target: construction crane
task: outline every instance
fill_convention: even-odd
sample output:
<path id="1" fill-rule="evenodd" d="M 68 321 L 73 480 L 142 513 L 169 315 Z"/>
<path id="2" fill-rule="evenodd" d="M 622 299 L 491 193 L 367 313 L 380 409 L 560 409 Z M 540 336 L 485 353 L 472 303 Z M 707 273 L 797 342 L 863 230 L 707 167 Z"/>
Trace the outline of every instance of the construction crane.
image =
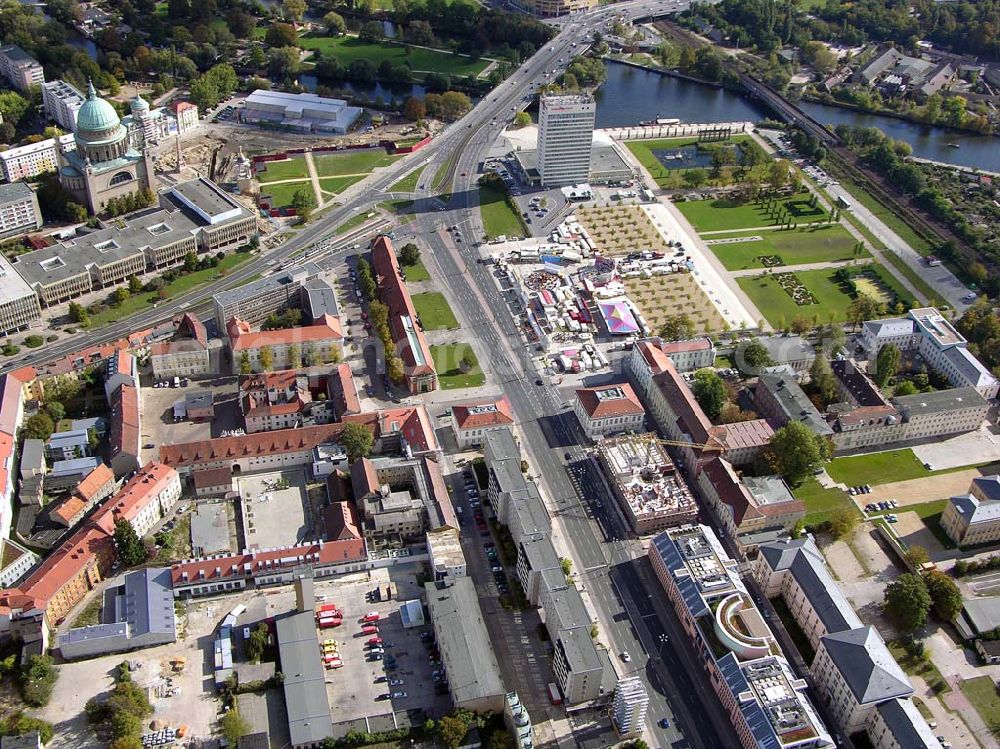
<path id="1" fill-rule="evenodd" d="M 656 437 L 651 434 L 636 436 L 639 440 L 650 443 L 656 443 L 668 447 L 678 447 L 698 449 L 706 451 L 723 451 L 726 447 L 717 443 L 713 444 L 697 443 L 680 440 L 669 440 Z"/>

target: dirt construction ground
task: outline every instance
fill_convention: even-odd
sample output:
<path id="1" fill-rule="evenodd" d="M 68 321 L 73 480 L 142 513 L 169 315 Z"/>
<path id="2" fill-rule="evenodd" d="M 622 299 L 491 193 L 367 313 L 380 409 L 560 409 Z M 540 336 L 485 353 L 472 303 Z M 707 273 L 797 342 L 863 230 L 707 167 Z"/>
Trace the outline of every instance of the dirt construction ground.
<path id="1" fill-rule="evenodd" d="M 92 697 L 105 695 L 114 686 L 113 676 L 119 663 L 126 659 L 142 662 L 142 668 L 133 674 L 133 679 L 142 686 L 151 688 L 150 700 L 155 712 L 150 720 L 159 719 L 171 727 L 187 725 L 191 737 L 211 737 L 220 703 L 215 698 L 209 659 L 213 632 L 223 612 L 217 611 L 209 604 L 195 604 L 190 606 L 178 632 L 185 635 L 175 643 L 126 654 L 117 654 L 59 665 L 59 675 L 49 705 L 34 714 L 54 725 L 55 734 L 47 749 L 98 749 L 103 746 L 89 726 L 84 711 L 84 704 Z M 154 689 L 168 674 L 172 679 L 172 686 L 180 688 L 180 694 L 173 697 L 157 697 Z M 178 657 L 186 657 L 186 666 L 181 674 L 170 674 L 167 660 Z"/>
<path id="2" fill-rule="evenodd" d="M 896 500 L 899 506 L 912 505 L 945 498 L 967 492 L 973 478 L 981 477 L 982 473 L 975 469 L 872 486 L 872 493 L 853 497 L 860 508 L 866 504 L 891 499 Z"/>

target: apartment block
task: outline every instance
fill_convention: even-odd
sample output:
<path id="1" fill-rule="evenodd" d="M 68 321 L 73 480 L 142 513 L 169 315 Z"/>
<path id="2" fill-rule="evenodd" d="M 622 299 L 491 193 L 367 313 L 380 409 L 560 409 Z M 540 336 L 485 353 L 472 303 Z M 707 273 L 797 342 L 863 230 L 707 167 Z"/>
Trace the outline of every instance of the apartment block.
<path id="1" fill-rule="evenodd" d="M 153 371 L 154 377 L 161 379 L 176 378 L 208 373 L 210 365 L 210 355 L 206 327 L 196 315 L 186 313 L 178 320 L 176 330 L 169 340 L 156 343 L 150 348 L 150 361 Z"/>
<path id="2" fill-rule="evenodd" d="M 283 270 L 270 274 L 259 280 L 216 294 L 213 298 L 215 320 L 219 330 L 225 330 L 230 320 L 234 317 L 245 321 L 252 326 L 259 326 L 269 315 L 293 308 L 302 308 L 302 288 L 307 280 L 322 273 L 321 267 L 313 263 L 306 263 L 293 269 Z"/>
<path id="3" fill-rule="evenodd" d="M 74 134 L 70 133 L 57 138 L 53 138 L 26 145 L 13 148 L 0 152 L 0 170 L 5 181 L 10 182 L 33 179 L 43 173 L 56 171 L 59 166 L 59 153 L 68 150 L 75 150 Z"/>
<path id="4" fill-rule="evenodd" d="M 178 472 L 171 467 L 160 463 L 150 463 L 145 466 L 123 486 L 110 502 L 102 507 L 102 512 L 110 512 L 115 521 L 126 520 L 131 523 L 138 536 L 142 537 L 146 535 L 156 522 L 166 515 L 180 498 L 182 489 Z"/>
<path id="5" fill-rule="evenodd" d="M 22 181 L 0 185 L 0 240 L 40 228 L 42 224 L 42 219 L 35 191 Z"/>
<path id="6" fill-rule="evenodd" d="M 663 353 L 669 357 L 678 371 L 683 372 L 693 371 L 704 368 L 713 366 L 716 356 L 716 351 L 712 340 L 706 337 L 688 340 L 672 341 L 662 341 L 658 344 Z"/>
<path id="7" fill-rule="evenodd" d="M 544 622 L 553 644 L 553 670 L 565 700 L 572 705 L 610 697 L 616 685 L 616 678 L 606 650 L 596 646 L 590 634 L 592 620 L 576 588 L 568 585 L 552 542 L 550 519 L 534 483 L 526 480 L 520 470 L 521 455 L 512 434 L 508 429 L 491 429 L 485 433 L 484 451 L 489 479 L 487 495 L 500 523 L 506 526 L 518 550 L 517 573 L 528 600 L 542 609 Z"/>
<path id="8" fill-rule="evenodd" d="M 56 80 L 42 84 L 41 88 L 44 110 L 47 117 L 55 122 L 66 131 L 72 132 L 76 130 L 77 115 L 86 99 L 82 93 L 70 84 L 62 80 Z"/>
<path id="9" fill-rule="evenodd" d="M 0 46 L 0 73 L 16 88 L 22 91 L 27 91 L 34 86 L 41 86 L 45 81 L 43 68 L 34 58 L 18 46 L 12 44 Z"/>
<path id="10" fill-rule="evenodd" d="M 540 101 L 538 147 L 538 168 L 543 186 L 563 186 L 587 183 L 590 171 L 593 135 L 596 112 L 596 102 L 591 94 L 574 94 L 570 95 L 543 95 Z"/>
<path id="11" fill-rule="evenodd" d="M 627 736 L 635 734 L 641 734 L 645 727 L 649 698 L 641 679 L 634 677 L 619 680 L 616 688 L 611 710 L 612 721 L 620 736 Z"/>
<path id="12" fill-rule="evenodd" d="M 292 328 L 254 332 L 248 322 L 235 318 L 231 319 L 226 328 L 234 366 L 242 370 L 247 362 L 251 371 L 297 369 L 305 362 L 311 364 L 321 364 L 339 360 L 341 356 L 343 336 L 339 319 L 329 315 L 325 316 L 308 327 Z"/>
<path id="13" fill-rule="evenodd" d="M 483 445 L 484 433 L 489 429 L 502 428 L 511 428 L 514 423 L 511 403 L 506 395 L 495 399 L 485 399 L 453 406 L 451 410 L 452 426 L 459 448 L 466 449 Z"/>

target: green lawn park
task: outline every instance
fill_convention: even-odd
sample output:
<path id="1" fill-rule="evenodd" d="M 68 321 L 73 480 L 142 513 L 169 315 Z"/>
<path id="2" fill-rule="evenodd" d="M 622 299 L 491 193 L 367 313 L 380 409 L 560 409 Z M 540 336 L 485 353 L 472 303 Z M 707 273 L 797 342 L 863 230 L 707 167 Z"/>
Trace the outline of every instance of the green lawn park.
<path id="1" fill-rule="evenodd" d="M 738 203 L 725 199 L 711 199 L 709 200 L 677 202 L 676 206 L 699 233 L 715 231 L 732 231 L 762 226 L 773 226 L 779 223 L 776 211 L 769 212 L 763 203 L 757 202 Z M 774 204 L 784 206 L 790 216 L 801 225 L 809 222 L 827 219 L 827 213 L 821 206 L 811 207 L 809 193 L 803 192 L 776 200 Z"/>
<path id="2" fill-rule="evenodd" d="M 985 675 L 971 679 L 966 679 L 961 682 L 961 688 L 963 693 L 976 710 L 994 737 L 1000 735 L 1000 698 L 996 685 L 991 677 Z"/>
<path id="3" fill-rule="evenodd" d="M 412 295 L 413 303 L 419 317 L 421 325 L 424 330 L 457 329 L 459 324 L 445 297 L 439 292 L 426 292 Z"/>
<path id="4" fill-rule="evenodd" d="M 257 175 L 259 181 L 265 183 L 291 179 L 303 179 L 308 177 L 308 169 L 305 160 L 302 156 L 294 156 L 288 160 L 267 162 L 265 170 Z"/>
<path id="5" fill-rule="evenodd" d="M 816 227 L 801 227 L 789 230 L 780 229 L 751 232 L 746 231 L 723 234 L 712 234 L 707 239 L 714 240 L 753 236 L 761 236 L 762 240 L 725 244 L 710 244 L 709 248 L 719 259 L 728 270 L 736 270 L 767 267 L 757 258 L 774 255 L 780 257 L 784 265 L 795 265 L 812 263 L 842 261 L 871 257 L 866 250 L 861 256 L 853 253 L 857 243 L 847 230 L 838 224 L 824 224 Z"/>
<path id="6" fill-rule="evenodd" d="M 291 205 L 292 199 L 297 190 L 303 190 L 310 195 L 314 195 L 313 187 L 309 180 L 301 180 L 303 181 L 290 182 L 271 185 L 261 187 L 261 194 L 270 196 L 270 205 L 273 210 Z"/>
<path id="7" fill-rule="evenodd" d="M 319 180 L 320 186 L 322 191 L 336 194 L 341 192 L 357 182 L 365 178 L 361 175 L 352 175 L 354 176 L 336 177 L 326 177 Z"/>
<path id="8" fill-rule="evenodd" d="M 426 166 L 420 166 L 410 174 L 393 184 L 390 188 L 389 192 L 412 192 L 417 189 L 420 177 L 425 167 Z"/>
<path id="9" fill-rule="evenodd" d="M 335 58 L 345 66 L 358 59 L 367 59 L 377 67 L 384 61 L 388 60 L 394 65 L 408 64 L 415 72 L 431 72 L 462 76 L 477 76 L 486 68 L 490 61 L 483 59 L 474 60 L 466 56 L 452 54 L 448 52 L 408 46 L 391 42 L 375 43 L 363 43 L 353 36 L 336 37 L 311 36 L 300 38 L 300 46 L 306 50 L 319 50 L 325 58 Z"/>
<path id="10" fill-rule="evenodd" d="M 520 217 L 509 206 L 502 192 L 488 185 L 480 185 L 479 190 L 480 208 L 486 233 L 490 239 L 503 235 L 508 237 L 525 235 L 525 231 Z"/>
<path id="11" fill-rule="evenodd" d="M 441 389 L 450 389 L 481 386 L 485 379 L 477 360 L 475 366 L 468 372 L 462 372 L 460 363 L 466 351 L 471 352 L 474 360 L 476 357 L 469 344 L 446 344 L 448 345 L 430 346 L 431 352 Z"/>
<path id="12" fill-rule="evenodd" d="M 417 282 L 430 280 L 430 274 L 421 260 L 418 260 L 414 265 L 402 266 L 402 271 L 405 273 L 407 282 Z"/>
<path id="13" fill-rule="evenodd" d="M 833 269 L 794 272 L 795 277 L 818 299 L 816 304 L 799 305 L 780 285 L 773 274 L 763 274 L 735 279 L 773 328 L 782 327 L 782 319 L 786 324 L 797 317 L 809 319 L 816 317 L 819 322 L 846 322 L 848 308 L 852 300 L 851 292 L 847 286 L 838 282 Z M 902 299 L 908 299 L 909 295 L 889 273 L 880 265 L 872 263 L 855 270 L 864 270 L 873 273 L 888 290 Z M 773 273 L 782 273 L 781 268 L 776 268 Z"/>
<path id="14" fill-rule="evenodd" d="M 377 167 L 389 166 L 403 155 L 390 155 L 382 148 L 373 148 L 369 149 L 354 149 L 336 153 L 313 153 L 313 159 L 319 178 L 349 175 L 367 174 Z"/>
<path id="15" fill-rule="evenodd" d="M 814 477 L 809 477 L 798 487 L 793 490 L 793 495 L 806 504 L 806 514 L 804 521 L 806 526 L 818 525 L 828 520 L 833 513 L 844 508 L 858 510 L 847 493 L 841 490 L 824 488 Z"/>

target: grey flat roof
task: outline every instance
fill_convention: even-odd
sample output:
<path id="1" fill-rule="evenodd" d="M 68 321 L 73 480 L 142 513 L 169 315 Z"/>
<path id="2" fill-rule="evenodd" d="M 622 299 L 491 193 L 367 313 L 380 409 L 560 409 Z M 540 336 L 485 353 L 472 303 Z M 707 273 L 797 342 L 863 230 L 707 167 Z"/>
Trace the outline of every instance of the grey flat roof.
<path id="1" fill-rule="evenodd" d="M 433 581 L 425 585 L 430 616 L 437 634 L 437 641 L 447 673 L 453 698 L 458 704 L 486 698 L 503 697 L 505 690 L 494 653 L 492 643 L 484 622 L 474 584 L 471 578 L 459 577 L 447 586 Z"/>
<path id="2" fill-rule="evenodd" d="M 38 64 L 36 60 L 24 50 L 17 45 L 12 44 L 0 46 L 0 53 L 2 53 L 12 61 L 31 62 Z"/>
<path id="3" fill-rule="evenodd" d="M 41 439 L 25 439 L 22 446 L 20 462 L 22 476 L 28 467 L 40 469 L 45 468 L 44 443 Z"/>
<path id="4" fill-rule="evenodd" d="M 187 409 L 198 408 L 205 408 L 213 405 L 213 395 L 212 391 L 207 390 L 191 391 L 185 395 L 185 404 Z"/>
<path id="5" fill-rule="evenodd" d="M 299 267 L 281 271 L 265 277 L 254 282 L 223 291 L 213 296 L 215 303 L 223 306 L 250 298 L 287 285 L 297 281 L 300 285 L 308 278 L 322 273 L 320 267 L 314 263 L 307 263 Z"/>
<path id="6" fill-rule="evenodd" d="M 312 611 L 304 611 L 277 618 L 276 623 L 280 661 L 284 678 L 283 687 L 287 710 L 290 740 L 293 745 L 316 743 L 333 736 L 331 712 L 325 682 L 325 672 L 321 661 L 315 619 Z"/>
<path id="7" fill-rule="evenodd" d="M 102 463 L 99 457 L 85 457 L 53 462 L 52 470 L 49 475 L 53 477 L 88 472 Z"/>
<path id="8" fill-rule="evenodd" d="M 560 560 L 548 535 L 539 534 L 521 539 L 520 546 L 531 570 L 537 571 L 549 569 L 561 569 Z"/>
<path id="9" fill-rule="evenodd" d="M 527 490 L 512 499 L 514 511 L 521 529 L 529 533 L 542 532 L 549 532 L 551 525 L 550 517 L 533 483 L 528 482 Z"/>
<path id="10" fill-rule="evenodd" d="M 34 296 L 35 292 L 29 284 L 17 273 L 9 260 L 5 257 L 0 256 L 0 300 L 5 301 L 17 299 L 28 296 Z"/>
<path id="11" fill-rule="evenodd" d="M 132 637 L 152 632 L 159 633 L 173 633 L 175 629 L 175 616 L 170 568 L 147 568 L 142 570 L 127 573 L 125 577 L 123 599 L 117 603 L 122 609 L 116 612 L 116 618 L 120 617 L 130 625 Z"/>
<path id="12" fill-rule="evenodd" d="M 894 404 L 907 415 L 912 415 L 944 412 L 961 409 L 986 406 L 987 402 L 974 387 L 964 387 L 897 397 L 893 399 Z"/>
<path id="13" fill-rule="evenodd" d="M 763 336 L 756 338 L 768 351 L 775 364 L 779 364 L 815 358 L 815 348 L 806 340 L 798 336 Z"/>
<path id="14" fill-rule="evenodd" d="M 820 639 L 831 660 L 838 669 L 859 704 L 875 704 L 889 699 L 908 696 L 913 693 L 913 686 L 891 654 L 877 631 L 871 625 L 826 635 Z"/>
<path id="15" fill-rule="evenodd" d="M 238 208 L 246 212 L 239 203 L 228 197 L 223 192 L 206 180 L 200 179 L 193 179 L 173 186 L 171 190 L 184 198 L 210 216 L 215 216 Z"/>
<path id="16" fill-rule="evenodd" d="M 566 585 L 564 575 L 562 588 L 549 591 L 550 605 L 545 607 L 547 618 L 554 616 L 558 631 L 580 627 L 586 627 L 589 631 L 592 621 L 583 602 L 581 595 L 575 586 Z M 547 619 L 547 625 L 551 626 Z"/>
<path id="17" fill-rule="evenodd" d="M 209 503 L 199 502 L 192 514 L 190 530 L 192 548 L 199 550 L 195 554 L 209 555 L 215 553 L 227 552 L 231 550 L 228 527 L 227 512 L 223 503 Z"/>
<path id="18" fill-rule="evenodd" d="M 577 673 L 601 669 L 602 661 L 590 635 L 590 631 L 589 626 L 562 630 L 558 632 L 557 646 L 562 648 L 567 663 L 572 672 Z"/>
<path id="19" fill-rule="evenodd" d="M 32 196 L 34 192 L 25 182 L 14 182 L 10 183 L 0 184 L 0 205 L 4 205 L 11 202 L 23 200 Z"/>
<path id="20" fill-rule="evenodd" d="M 760 504 L 770 504 L 793 501 L 794 497 L 783 479 L 779 476 L 764 476 L 760 477 L 748 476 L 743 476 L 742 481 L 756 501 Z"/>
<path id="21" fill-rule="evenodd" d="M 965 598 L 962 613 L 960 617 L 967 621 L 971 627 L 974 635 L 989 631 L 1000 625 L 1000 596 L 993 597 Z"/>
<path id="22" fill-rule="evenodd" d="M 335 292 L 331 284 L 321 277 L 317 276 L 307 279 L 301 286 L 305 298 L 305 302 L 312 316 L 315 320 L 325 314 L 339 316 L 339 308 Z"/>
<path id="23" fill-rule="evenodd" d="M 613 146 L 600 144 L 594 144 L 591 149 L 591 159 L 589 173 L 594 177 L 599 177 L 604 173 L 631 171 L 629 166 Z M 515 151 L 515 155 L 525 171 L 537 175 L 538 148 Z"/>

